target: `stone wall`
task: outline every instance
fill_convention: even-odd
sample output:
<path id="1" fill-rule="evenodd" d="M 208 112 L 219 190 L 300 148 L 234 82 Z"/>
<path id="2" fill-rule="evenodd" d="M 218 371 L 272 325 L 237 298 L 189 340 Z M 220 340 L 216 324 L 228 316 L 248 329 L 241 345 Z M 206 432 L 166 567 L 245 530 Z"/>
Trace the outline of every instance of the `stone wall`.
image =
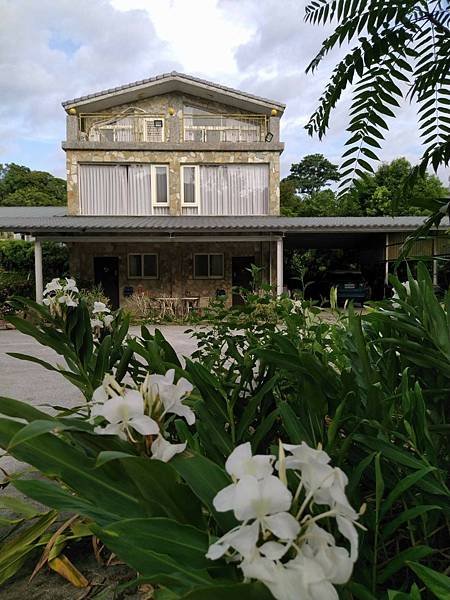
<path id="1" fill-rule="evenodd" d="M 153 114 L 165 117 L 165 139 L 164 143 L 134 144 L 136 148 L 126 149 L 128 144 L 124 143 L 122 149 L 118 142 L 115 149 L 102 147 L 102 143 L 77 141 L 77 116 L 68 116 L 67 139 L 63 146 L 67 154 L 67 170 L 68 204 L 69 213 L 75 215 L 79 213 L 78 164 L 83 162 L 90 163 L 150 163 L 167 164 L 169 168 L 170 215 L 181 215 L 180 164 L 191 164 L 267 163 L 269 169 L 269 215 L 279 215 L 280 154 L 283 148 L 279 141 L 279 117 L 268 117 L 270 130 L 275 134 L 271 143 L 233 144 L 220 143 L 220 149 L 216 143 L 183 142 L 183 105 L 189 104 L 221 113 L 246 114 L 234 108 L 199 98 L 173 93 L 138 101 L 132 105 Z M 131 105 L 123 104 L 104 112 L 104 114 L 121 112 Z M 175 112 L 174 116 L 169 115 L 169 108 L 173 108 Z"/>
<path id="2" fill-rule="evenodd" d="M 244 237 L 242 242 L 194 242 L 174 243 L 170 242 L 152 243 L 136 242 L 128 243 L 122 242 L 76 243 L 70 244 L 70 273 L 80 281 L 94 281 L 94 257 L 113 256 L 119 258 L 119 284 L 120 304 L 124 302 L 124 287 L 131 287 L 136 291 L 144 291 L 154 297 L 164 296 L 175 297 L 200 297 L 204 306 L 209 298 L 215 295 L 217 289 L 224 289 L 231 300 L 232 288 L 232 257 L 254 257 L 256 265 L 263 267 L 263 282 L 276 284 L 276 243 L 267 241 L 259 242 L 246 242 Z M 193 262 L 195 253 L 224 253 L 224 279 L 195 279 Z M 144 254 L 153 253 L 158 254 L 159 274 L 158 279 L 128 278 L 128 254 Z M 272 269 L 270 265 L 270 255 L 272 259 Z"/>
<path id="3" fill-rule="evenodd" d="M 262 163 L 269 164 L 269 215 L 279 215 L 279 191 L 280 169 L 279 152 L 235 151 L 191 151 L 187 149 L 183 151 L 168 151 L 92 150 L 67 150 L 67 179 L 68 209 L 70 214 L 74 215 L 79 214 L 78 163 L 140 163 L 167 164 L 169 168 L 169 198 L 171 215 L 181 215 L 181 209 L 181 164 L 234 164 Z"/>

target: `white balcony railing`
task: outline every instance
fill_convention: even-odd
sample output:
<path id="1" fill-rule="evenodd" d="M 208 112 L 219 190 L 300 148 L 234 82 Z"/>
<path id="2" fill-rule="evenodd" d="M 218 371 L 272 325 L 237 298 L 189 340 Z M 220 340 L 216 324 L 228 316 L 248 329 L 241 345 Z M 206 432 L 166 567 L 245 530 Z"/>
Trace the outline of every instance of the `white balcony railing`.
<path id="1" fill-rule="evenodd" d="M 79 114 L 79 138 L 84 141 L 103 142 L 165 142 L 165 120 L 163 116 L 140 113 L 118 114 L 85 114 Z"/>
<path id="2" fill-rule="evenodd" d="M 184 142 L 201 142 L 205 143 L 224 142 L 232 143 L 261 142 L 265 141 L 266 136 L 268 132 L 268 120 L 266 116 L 262 115 L 197 115 L 184 115 L 183 122 Z"/>

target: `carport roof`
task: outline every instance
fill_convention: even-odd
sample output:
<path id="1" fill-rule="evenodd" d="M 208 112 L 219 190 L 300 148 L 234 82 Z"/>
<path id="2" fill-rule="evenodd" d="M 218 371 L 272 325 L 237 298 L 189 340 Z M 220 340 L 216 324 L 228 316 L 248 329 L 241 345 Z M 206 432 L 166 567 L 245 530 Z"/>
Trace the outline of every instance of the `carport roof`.
<path id="1" fill-rule="evenodd" d="M 28 208 L 0 207 L 0 231 L 9 231 L 38 234 L 89 234 L 102 233 L 127 234 L 152 232 L 157 233 L 243 233 L 247 232 L 283 234 L 309 232 L 307 233 L 346 232 L 391 232 L 412 231 L 424 223 L 425 218 L 412 216 L 401 217 L 311 217 L 243 216 L 72 216 L 67 214 L 66 209 L 59 207 L 44 207 Z M 439 229 L 446 229 L 450 226 L 446 217 Z"/>

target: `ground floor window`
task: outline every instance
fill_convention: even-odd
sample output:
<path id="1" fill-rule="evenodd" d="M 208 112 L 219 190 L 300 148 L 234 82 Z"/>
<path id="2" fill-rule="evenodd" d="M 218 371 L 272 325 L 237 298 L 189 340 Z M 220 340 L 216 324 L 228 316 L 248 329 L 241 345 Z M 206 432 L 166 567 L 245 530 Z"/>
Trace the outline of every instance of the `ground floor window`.
<path id="1" fill-rule="evenodd" d="M 194 254 L 194 278 L 219 279 L 224 277 L 224 254 Z"/>
<path id="2" fill-rule="evenodd" d="M 128 278 L 149 278 L 154 279 L 158 278 L 158 254 L 128 254 Z"/>

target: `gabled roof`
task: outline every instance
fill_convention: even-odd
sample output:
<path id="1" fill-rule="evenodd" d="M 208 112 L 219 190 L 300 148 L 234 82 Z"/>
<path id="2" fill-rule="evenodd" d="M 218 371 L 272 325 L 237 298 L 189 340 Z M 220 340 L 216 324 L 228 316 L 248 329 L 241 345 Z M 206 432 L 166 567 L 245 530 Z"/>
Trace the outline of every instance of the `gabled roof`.
<path id="1" fill-rule="evenodd" d="M 258 113 L 266 113 L 273 109 L 283 113 L 286 104 L 254 95 L 238 90 L 178 72 L 174 71 L 150 78 L 126 84 L 62 102 L 62 106 L 67 110 L 71 108 L 82 108 L 84 112 L 94 112 L 122 104 L 166 93 L 177 91 L 215 101 Z"/>

